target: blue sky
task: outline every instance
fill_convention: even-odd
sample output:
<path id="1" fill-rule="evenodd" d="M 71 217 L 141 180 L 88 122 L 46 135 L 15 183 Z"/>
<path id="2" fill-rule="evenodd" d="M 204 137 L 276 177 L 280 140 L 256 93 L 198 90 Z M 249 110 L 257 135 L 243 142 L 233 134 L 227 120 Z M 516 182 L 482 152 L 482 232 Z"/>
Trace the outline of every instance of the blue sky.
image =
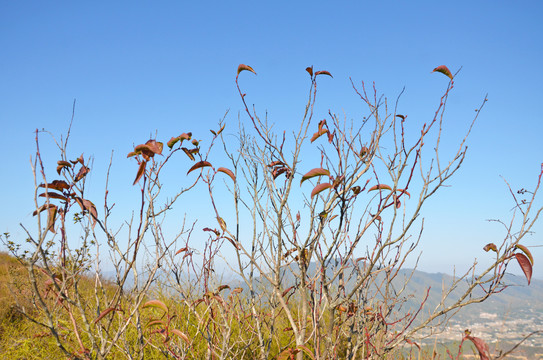
<path id="1" fill-rule="evenodd" d="M 0 6 L 0 102 L 1 140 L 5 150 L 1 168 L 0 184 L 3 190 L 3 204 L 0 208 L 0 232 L 10 231 L 14 239 L 24 238 L 18 222 L 32 223 L 32 180 L 29 163 L 34 147 L 34 129 L 43 127 L 58 136 L 66 131 L 71 116 L 73 99 L 77 101 L 70 154 L 94 156 L 94 168 L 89 185 L 97 195 L 105 180 L 105 170 L 113 150 L 112 189 L 116 191 L 120 209 L 129 209 L 138 189 L 131 187 L 136 165 L 124 157 L 134 145 L 144 142 L 153 134 L 165 140 L 186 130 L 207 135 L 229 108 L 229 128 L 234 134 L 238 111 L 242 109 L 234 81 L 237 64 L 246 63 L 254 67 L 259 76 L 242 78 L 249 101 L 268 114 L 277 129 L 288 128 L 300 118 L 310 81 L 304 68 L 310 65 L 330 71 L 335 78 L 319 81 L 319 109 L 325 117 L 328 108 L 353 120 L 365 115 L 363 106 L 352 90 L 349 80 L 375 82 L 379 91 L 394 100 L 405 86 L 400 109 L 416 122 L 428 121 L 448 80 L 430 70 L 445 63 L 454 72 L 462 67 L 448 105 L 446 135 L 452 145 L 461 138 L 476 109 L 488 92 L 488 101 L 469 140 L 469 152 L 463 168 L 444 191 L 428 204 L 426 232 L 422 242 L 421 270 L 451 272 L 455 263 L 461 271 L 476 257 L 484 262 L 483 245 L 499 239 L 501 229 L 485 219 L 509 219 L 513 205 L 501 175 L 516 189 L 534 187 L 543 157 L 541 101 L 543 78 L 540 66 L 543 55 L 543 5 L 537 1 L 458 1 L 445 5 L 430 1 L 406 2 L 270 2 L 266 4 L 230 1 L 202 2 L 2 2 Z M 543 278 L 543 248 L 532 247 L 535 258 L 534 277 Z M 541 224 L 535 227 L 536 234 L 523 243 L 529 246 L 543 245 Z M 43 148 L 49 164 L 56 164 L 56 152 L 44 139 Z"/>

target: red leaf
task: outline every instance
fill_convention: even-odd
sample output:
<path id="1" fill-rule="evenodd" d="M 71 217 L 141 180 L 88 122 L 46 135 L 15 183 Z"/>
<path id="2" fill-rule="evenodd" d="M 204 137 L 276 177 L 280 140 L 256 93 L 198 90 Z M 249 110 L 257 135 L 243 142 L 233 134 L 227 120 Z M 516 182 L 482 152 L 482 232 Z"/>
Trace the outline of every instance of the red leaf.
<path id="1" fill-rule="evenodd" d="M 305 180 L 318 176 L 330 176 L 330 174 L 329 170 L 321 168 L 314 168 L 303 176 L 300 183 L 301 185 Z"/>
<path id="2" fill-rule="evenodd" d="M 52 204 L 45 204 L 41 206 L 38 209 L 33 212 L 33 216 L 35 216 L 39 213 L 40 213 L 45 210 L 54 207 L 56 207 L 56 205 Z"/>
<path id="3" fill-rule="evenodd" d="M 57 173 L 60 175 L 61 170 L 66 167 L 72 167 L 72 164 L 70 162 L 66 161 L 58 161 L 57 164 Z"/>
<path id="4" fill-rule="evenodd" d="M 96 318 L 94 322 L 95 324 L 97 323 L 104 317 L 108 314 L 113 311 L 122 311 L 122 309 L 114 308 L 115 307 L 111 307 L 107 309 L 100 313 L 100 315 Z"/>
<path id="5" fill-rule="evenodd" d="M 285 164 L 281 161 L 275 161 L 267 165 L 269 167 L 273 167 L 281 165 L 284 166 Z"/>
<path id="6" fill-rule="evenodd" d="M 188 248 L 186 247 L 184 247 L 182 248 L 175 253 L 175 255 L 177 255 L 181 253 L 182 252 L 184 252 L 188 250 Z"/>
<path id="7" fill-rule="evenodd" d="M 321 70 L 323 71 L 319 71 L 315 72 L 315 76 L 323 74 L 321 75 L 327 75 L 333 78 L 334 77 L 330 74 L 331 73 L 325 70 Z"/>
<path id="8" fill-rule="evenodd" d="M 313 74 L 313 66 L 309 67 L 307 67 L 306 70 L 312 78 Z"/>
<path id="9" fill-rule="evenodd" d="M 38 196 L 42 197 L 46 197 L 52 199 L 58 199 L 66 201 L 67 199 L 66 197 L 60 194 L 51 192 L 46 192 L 48 193 L 43 193 Z"/>
<path id="10" fill-rule="evenodd" d="M 233 181 L 236 182 L 236 178 L 233 172 L 227 168 L 221 167 L 217 169 L 218 172 L 222 172 L 226 174 L 231 177 Z"/>
<path id="11" fill-rule="evenodd" d="M 163 148 L 163 144 L 162 142 L 158 142 L 155 140 L 148 140 L 145 145 L 155 154 L 161 155 L 162 153 Z"/>
<path id="12" fill-rule="evenodd" d="M 439 72 L 447 76 L 452 80 L 453 78 L 452 74 L 449 69 L 444 65 L 442 65 L 437 67 L 431 72 Z"/>
<path id="13" fill-rule="evenodd" d="M 195 159 L 191 152 L 186 148 L 184 147 L 180 149 L 184 152 L 192 161 L 195 161 Z"/>
<path id="14" fill-rule="evenodd" d="M 218 287 L 218 292 L 219 292 L 225 289 L 230 289 L 230 286 L 228 285 L 222 285 Z"/>
<path id="15" fill-rule="evenodd" d="M 95 227 L 97 220 L 97 215 L 98 217 L 97 211 L 95 206 L 91 201 L 77 197 L 75 197 L 76 202 L 80 205 L 81 209 L 88 212 L 92 215 L 93 221 L 93 228 Z"/>
<path id="16" fill-rule="evenodd" d="M 494 243 L 490 243 L 486 245 L 485 245 L 483 249 L 486 253 L 487 252 L 490 250 L 494 250 L 492 251 L 497 252 L 497 247 Z"/>
<path id="17" fill-rule="evenodd" d="M 48 209 L 48 213 L 47 226 L 46 231 L 51 231 L 52 233 L 56 233 L 55 229 L 54 228 L 56 217 L 57 211 L 57 207 L 55 206 L 50 206 Z"/>
<path id="18" fill-rule="evenodd" d="M 249 66 L 244 64 L 240 64 L 238 67 L 237 74 L 239 75 L 241 71 L 242 71 L 246 70 L 251 72 L 255 74 L 256 76 L 256 73 L 253 68 Z"/>
<path id="19" fill-rule="evenodd" d="M 239 244 L 235 242 L 232 238 L 228 237 L 225 237 L 226 239 L 230 241 L 233 246 L 238 250 L 242 249 L 241 248 Z"/>
<path id="20" fill-rule="evenodd" d="M 225 128 L 226 124 L 223 124 L 221 128 L 217 131 L 217 136 L 221 134 Z"/>
<path id="21" fill-rule="evenodd" d="M 82 166 L 79 171 L 75 178 L 75 182 L 77 182 L 86 176 L 90 171 L 90 170 L 88 167 L 84 166 Z"/>
<path id="22" fill-rule="evenodd" d="M 367 191 L 370 192 L 368 191 L 380 190 L 392 190 L 390 186 L 383 184 L 379 184 L 372 187 Z"/>
<path id="23" fill-rule="evenodd" d="M 290 292 L 295 286 L 290 286 L 290 287 L 283 291 L 282 296 L 283 297 L 285 297 L 286 293 L 287 295 L 289 291 Z"/>
<path id="24" fill-rule="evenodd" d="M 181 145 L 183 140 L 188 140 L 191 138 L 192 134 L 191 132 L 187 133 L 184 133 L 180 135 L 177 137 L 173 137 L 168 141 L 167 145 L 170 149 L 179 141 L 181 141 Z"/>
<path id="25" fill-rule="evenodd" d="M 478 351 L 479 352 L 480 360 L 490 360 L 490 354 L 488 345 L 481 339 L 476 337 L 473 337 L 469 335 L 464 336 L 473 343 Z"/>
<path id="26" fill-rule="evenodd" d="M 313 142 L 318 138 L 324 134 L 328 133 L 329 131 L 327 129 L 321 128 L 323 129 L 319 129 L 316 133 L 315 132 L 310 140 L 312 142 Z"/>
<path id="27" fill-rule="evenodd" d="M 404 194 L 408 195 L 409 199 L 410 197 L 410 193 L 403 189 L 399 189 L 395 190 L 401 192 L 400 196 L 402 194 Z"/>
<path id="28" fill-rule="evenodd" d="M 68 184 L 65 181 L 61 180 L 55 180 L 51 183 L 47 184 L 47 187 L 49 189 L 60 191 L 66 190 L 70 188 Z M 40 184 L 39 187 L 46 187 L 44 184 Z"/>
<path id="29" fill-rule="evenodd" d="M 515 253 L 514 256 L 515 256 L 517 260 L 527 279 L 529 285 L 531 280 L 532 274 L 532 265 L 527 257 L 523 254 L 519 253 Z"/>
<path id="30" fill-rule="evenodd" d="M 143 306 L 143 308 L 149 307 L 153 307 L 160 308 L 163 310 L 167 313 L 168 313 L 168 308 L 164 303 L 159 300 L 153 300 L 146 302 Z"/>
<path id="31" fill-rule="evenodd" d="M 318 184 L 313 190 L 311 194 L 311 198 L 312 198 L 319 193 L 326 189 L 331 188 L 332 188 L 332 185 L 328 183 L 320 183 L 322 184 Z"/>
<path id="32" fill-rule="evenodd" d="M 534 260 L 532 255 L 528 248 L 526 246 L 519 244 L 518 244 L 514 247 L 518 249 L 519 249 L 525 253 L 528 258 L 529 258 L 532 265 L 534 264 Z"/>
<path id="33" fill-rule="evenodd" d="M 140 180 L 143 175 L 145 171 L 146 165 L 146 161 L 142 161 L 138 169 L 136 177 L 133 183 L 134 186 Z"/>
<path id="34" fill-rule="evenodd" d="M 191 167 L 187 173 L 187 175 L 194 170 L 204 167 L 210 167 L 212 166 L 209 162 L 205 161 L 199 161 L 201 162 L 197 162 L 194 166 Z"/>
<path id="35" fill-rule="evenodd" d="M 190 341 L 187 335 L 183 333 L 180 330 L 176 329 L 172 329 L 171 332 L 172 333 L 178 336 L 184 340 L 187 344 L 191 342 Z"/>

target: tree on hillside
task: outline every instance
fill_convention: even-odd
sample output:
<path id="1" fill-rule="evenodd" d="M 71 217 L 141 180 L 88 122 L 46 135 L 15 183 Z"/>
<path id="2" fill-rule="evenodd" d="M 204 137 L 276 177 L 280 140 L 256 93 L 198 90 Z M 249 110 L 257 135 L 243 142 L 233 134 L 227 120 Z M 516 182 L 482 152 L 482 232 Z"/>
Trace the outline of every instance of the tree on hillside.
<path id="1" fill-rule="evenodd" d="M 94 359 L 118 357 L 143 359 L 153 354 L 171 358 L 246 359 L 357 359 L 394 357 L 406 346 L 416 346 L 422 330 L 429 336 L 465 305 L 481 302 L 505 289 L 504 275 L 511 262 L 518 263 L 530 283 L 533 257 L 522 241 L 531 230 L 541 211 L 535 203 L 543 168 L 532 191 L 511 192 L 516 207 L 502 241 L 486 245 L 483 249 L 496 258 L 486 269 L 474 265 L 443 290 L 441 303 L 430 308 L 426 304 L 429 288 L 412 308 L 403 270 L 409 257 L 416 258 L 424 227 L 423 204 L 449 182 L 465 160 L 467 138 L 486 100 L 479 106 L 455 152 L 447 159 L 440 154 L 446 105 L 454 86 L 454 76 L 444 65 L 434 69 L 449 81 L 431 119 L 418 129 L 412 127 L 397 100 L 391 103 L 375 89 L 351 82 L 354 91 L 368 110 L 362 118 L 349 122 L 330 111 L 323 116 L 315 114 L 319 83 L 333 75 L 308 67 L 309 89 L 304 111 L 295 128 L 277 133 L 248 101 L 239 78 L 255 72 L 250 66 L 241 64 L 235 81 L 246 119 L 237 130 L 236 141 L 226 140 L 224 119 L 206 141 L 197 140 L 204 136 L 186 131 L 164 143 L 154 138 L 136 147 L 127 155 L 137 162 L 134 186 L 140 189 L 140 205 L 121 230 L 109 220 L 114 209 L 106 186 L 102 207 L 87 198 L 85 190 L 86 175 L 91 171 L 87 159 L 70 157 L 66 150 L 68 136 L 57 143 L 60 153 L 54 181 L 42 162 L 37 133 L 34 169 L 37 231 L 26 230 L 31 248 L 18 257 L 27 265 L 33 309 L 19 308 L 30 319 L 48 330 L 65 356 Z M 187 208 L 182 199 L 196 190 L 203 204 L 208 199 L 209 208 L 198 222 L 182 221 L 176 234 L 165 233 L 164 223 L 175 206 Z M 180 189 L 164 199 L 161 174 L 172 158 L 180 156 L 185 159 L 187 172 Z M 222 257 L 241 284 L 223 283 L 214 269 Z M 108 282 L 99 274 L 100 262 L 108 257 L 117 271 L 114 279 Z M 471 340 L 484 360 L 491 358 L 484 341 L 467 333 L 462 340 Z M 72 216 L 83 231 L 82 241 L 70 240 Z M 203 244 L 193 241 L 195 234 L 208 236 Z M 21 245 L 6 239 L 13 253 Z M 453 292 L 465 283 L 469 284 L 460 296 Z"/>

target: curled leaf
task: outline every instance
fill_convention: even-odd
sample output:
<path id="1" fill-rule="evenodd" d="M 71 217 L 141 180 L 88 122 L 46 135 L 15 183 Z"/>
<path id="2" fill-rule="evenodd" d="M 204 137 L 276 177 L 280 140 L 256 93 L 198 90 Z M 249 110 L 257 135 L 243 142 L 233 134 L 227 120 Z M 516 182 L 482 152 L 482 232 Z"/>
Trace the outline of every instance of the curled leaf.
<path id="1" fill-rule="evenodd" d="M 194 166 L 191 167 L 187 173 L 187 175 L 194 170 L 204 167 L 210 167 L 212 166 L 211 163 L 210 163 L 206 161 L 199 161 L 201 162 L 197 162 Z"/>
<path id="2" fill-rule="evenodd" d="M 75 197 L 76 202 L 79 204 L 82 210 L 87 212 L 91 214 L 93 220 L 93 224 L 92 227 L 94 228 L 96 224 L 98 215 L 97 210 L 95 206 L 91 201 L 77 197 Z"/>
<path id="3" fill-rule="evenodd" d="M 57 199 L 64 200 L 64 201 L 68 199 L 64 196 L 60 194 L 52 192 L 46 192 L 48 193 L 43 193 L 38 196 L 41 197 L 46 197 L 52 199 Z"/>
<path id="4" fill-rule="evenodd" d="M 406 116 L 399 114 L 398 114 L 394 116 L 401 118 L 403 120 L 405 120 Z"/>
<path id="5" fill-rule="evenodd" d="M 524 273 L 529 285 L 531 281 L 532 273 L 532 264 L 531 264 L 529 259 L 523 254 L 519 253 L 515 253 L 514 255 L 516 259 Z"/>
<path id="6" fill-rule="evenodd" d="M 218 217 L 216 218 L 223 232 L 227 230 L 227 226 L 225 220 L 220 217 Z"/>
<path id="7" fill-rule="evenodd" d="M 184 147 L 180 149 L 193 161 L 195 161 L 195 158 L 191 152 L 186 148 Z"/>
<path id="8" fill-rule="evenodd" d="M 526 246 L 519 244 L 518 244 L 514 247 L 524 252 L 529 259 L 532 265 L 534 264 L 534 260 L 532 255 L 528 248 Z"/>
<path id="9" fill-rule="evenodd" d="M 146 328 L 150 328 L 148 327 L 159 325 L 166 326 L 166 325 L 165 321 L 161 320 L 153 320 L 149 322 L 146 326 Z"/>
<path id="10" fill-rule="evenodd" d="M 220 236 L 220 232 L 218 230 L 209 228 L 205 227 L 207 228 L 204 228 L 201 230 L 209 232 L 213 232 L 217 237 Z"/>
<path id="11" fill-rule="evenodd" d="M 51 206 L 48 208 L 48 212 L 47 225 L 46 231 L 51 231 L 52 233 L 56 233 L 55 229 L 54 228 L 57 212 L 58 208 L 55 206 Z"/>
<path id="12" fill-rule="evenodd" d="M 231 170 L 228 169 L 223 167 L 219 167 L 217 170 L 218 172 L 222 172 L 228 175 L 234 182 L 234 183 L 236 182 L 236 178 L 234 174 Z"/>
<path id="13" fill-rule="evenodd" d="M 134 185 L 139 182 L 139 181 L 143 175 L 145 171 L 146 165 L 146 161 L 142 161 L 139 166 L 135 180 L 134 179 L 133 185 Z"/>
<path id="14" fill-rule="evenodd" d="M 77 182 L 84 178 L 90 171 L 90 170 L 88 167 L 84 166 L 82 166 L 79 171 L 75 178 L 75 182 Z"/>
<path id="15" fill-rule="evenodd" d="M 72 164 L 70 162 L 66 161 L 58 161 L 57 164 L 57 173 L 60 175 L 61 170 L 65 168 L 66 167 L 72 167 Z"/>
<path id="16" fill-rule="evenodd" d="M 230 286 L 228 285 L 222 285 L 218 287 L 218 292 L 220 292 L 225 289 L 230 289 Z"/>
<path id="17" fill-rule="evenodd" d="M 494 243 L 490 243 L 486 245 L 485 245 L 483 249 L 486 253 L 487 252 L 490 250 L 495 251 L 493 252 L 497 252 L 497 247 Z"/>
<path id="18" fill-rule="evenodd" d="M 217 136 L 221 134 L 225 128 L 226 124 L 223 124 L 219 130 L 217 132 Z"/>
<path id="19" fill-rule="evenodd" d="M 161 309 L 168 313 L 168 308 L 162 301 L 158 300 L 150 300 L 143 305 L 143 308 L 152 307 L 160 308 Z"/>
<path id="20" fill-rule="evenodd" d="M 372 187 L 367 191 L 370 192 L 368 191 L 380 190 L 392 190 L 390 186 L 383 184 L 379 184 Z"/>
<path id="21" fill-rule="evenodd" d="M 444 65 L 441 65 L 437 67 L 431 72 L 439 72 L 447 76 L 452 80 L 453 78 L 452 74 L 448 68 Z"/>
<path id="22" fill-rule="evenodd" d="M 465 338 L 471 341 L 475 346 L 479 354 L 480 358 L 480 360 L 490 360 L 490 352 L 488 344 L 487 344 L 481 339 L 477 337 L 474 337 L 470 335 L 465 335 Z"/>
<path id="23" fill-rule="evenodd" d="M 70 187 L 65 181 L 61 180 L 55 180 L 52 182 L 47 184 L 47 187 L 49 189 L 58 190 L 56 191 L 61 191 L 69 189 Z M 39 187 L 46 187 L 44 184 L 40 184 Z"/>
<path id="24" fill-rule="evenodd" d="M 320 129 L 315 133 L 313 135 L 310 140 L 310 142 L 314 142 L 317 139 L 324 134 L 329 133 L 329 131 L 327 129 L 323 128 L 321 129 Z"/>
<path id="25" fill-rule="evenodd" d="M 172 333 L 176 335 L 182 339 L 188 344 L 190 343 L 190 341 L 187 335 L 180 331 L 181 330 L 176 329 L 172 329 L 171 332 Z"/>
<path id="26" fill-rule="evenodd" d="M 174 254 L 176 255 L 181 254 L 179 253 L 186 252 L 188 249 L 188 247 L 184 247 L 180 249 Z"/>
<path id="27" fill-rule="evenodd" d="M 321 168 L 315 168 L 311 170 L 302 177 L 300 184 L 302 184 L 305 180 L 318 176 L 330 176 L 330 174 L 329 170 Z"/>
<path id="28" fill-rule="evenodd" d="M 176 137 L 173 137 L 168 141 L 167 146 L 171 149 L 179 140 L 182 143 L 183 140 L 190 140 L 192 133 L 190 132 L 188 133 L 184 133 Z"/>
<path id="29" fill-rule="evenodd" d="M 308 67 L 304 70 L 306 70 L 312 78 L 313 75 L 313 66 L 309 67 Z"/>
<path id="30" fill-rule="evenodd" d="M 251 72 L 255 74 L 256 76 L 256 73 L 253 68 L 249 66 L 244 64 L 241 64 L 238 66 L 237 73 L 239 76 L 240 72 L 246 70 Z"/>
<path id="31" fill-rule="evenodd" d="M 315 72 L 315 76 L 323 74 L 321 75 L 327 75 L 333 78 L 334 77 L 330 74 L 331 73 L 325 70 L 321 70 L 323 71 L 319 71 Z"/>
<path id="32" fill-rule="evenodd" d="M 410 193 L 408 192 L 404 189 L 396 189 L 397 192 L 401 192 L 401 194 L 399 195 L 404 194 L 408 195 L 409 199 L 410 197 Z"/>
<path id="33" fill-rule="evenodd" d="M 290 287 L 283 291 L 282 295 L 280 296 L 285 297 L 285 295 L 289 294 L 287 293 L 289 292 L 293 289 L 294 289 L 295 286 L 290 286 Z"/>
<path id="34" fill-rule="evenodd" d="M 99 316 L 95 319 L 94 324 L 98 323 L 101 319 L 111 312 L 114 311 L 122 311 L 122 309 L 116 308 L 114 307 L 110 307 L 99 314 Z"/>
<path id="35" fill-rule="evenodd" d="M 332 188 L 332 185 L 328 183 L 321 183 L 316 186 L 311 193 L 311 198 L 313 198 L 313 197 L 321 192 L 326 189 Z"/>
<path id="36" fill-rule="evenodd" d="M 40 213 L 45 210 L 54 207 L 56 207 L 56 205 L 52 204 L 45 204 L 41 206 L 38 209 L 33 212 L 33 216 L 35 216 L 39 213 Z"/>

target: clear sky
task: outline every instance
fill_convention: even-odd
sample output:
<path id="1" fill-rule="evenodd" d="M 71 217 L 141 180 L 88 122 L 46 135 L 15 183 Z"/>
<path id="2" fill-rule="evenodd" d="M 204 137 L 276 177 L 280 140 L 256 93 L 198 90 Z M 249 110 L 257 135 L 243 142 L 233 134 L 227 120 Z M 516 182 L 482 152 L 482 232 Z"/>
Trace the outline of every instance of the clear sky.
<path id="1" fill-rule="evenodd" d="M 66 131 L 71 116 L 73 99 L 77 99 L 70 154 L 94 156 L 94 169 L 88 185 L 98 193 L 105 180 L 105 171 L 113 149 L 112 190 L 116 191 L 120 209 L 126 212 L 138 189 L 131 187 L 135 171 L 134 162 L 124 158 L 134 145 L 145 142 L 155 131 L 163 141 L 186 130 L 207 135 L 229 108 L 229 131 L 234 134 L 241 105 L 234 82 L 236 68 L 241 62 L 251 65 L 259 75 L 242 79 L 250 102 L 267 113 L 278 129 L 288 128 L 300 118 L 310 80 L 304 69 L 309 66 L 330 71 L 335 78 L 319 81 L 319 102 L 324 117 L 328 109 L 356 120 L 367 114 L 351 88 L 349 80 L 375 82 L 378 89 L 392 100 L 406 87 L 400 109 L 416 122 L 428 121 L 448 80 L 443 75 L 430 73 L 433 68 L 444 63 L 454 72 L 461 68 L 448 106 L 446 134 L 451 143 L 460 140 L 477 108 L 488 92 L 488 101 L 469 140 L 468 158 L 457 177 L 426 207 L 427 227 L 421 246 L 421 270 L 448 272 L 465 269 L 473 258 L 483 259 L 489 256 L 481 250 L 486 243 L 500 241 L 501 228 L 485 219 L 509 219 L 513 205 L 501 175 L 516 189 L 534 187 L 543 157 L 543 116 L 540 108 L 543 97 L 541 62 L 543 57 L 543 4 L 539 1 L 457 1 L 453 2 L 407 1 L 306 2 L 176 1 L 145 2 L 137 1 L 78 2 L 0 1 L 0 137 L 4 148 L 0 180 L 3 201 L 0 210 L 0 232 L 10 231 L 14 240 L 25 238 L 18 222 L 32 223 L 33 191 L 29 160 L 34 148 L 34 129 L 43 127 L 58 136 Z M 535 258 L 534 277 L 543 278 L 543 248 L 532 247 Z M 541 223 L 523 244 L 530 246 L 543 245 Z M 52 146 L 43 144 L 49 167 L 58 160 Z M 187 168 L 180 168 L 183 177 Z"/>

